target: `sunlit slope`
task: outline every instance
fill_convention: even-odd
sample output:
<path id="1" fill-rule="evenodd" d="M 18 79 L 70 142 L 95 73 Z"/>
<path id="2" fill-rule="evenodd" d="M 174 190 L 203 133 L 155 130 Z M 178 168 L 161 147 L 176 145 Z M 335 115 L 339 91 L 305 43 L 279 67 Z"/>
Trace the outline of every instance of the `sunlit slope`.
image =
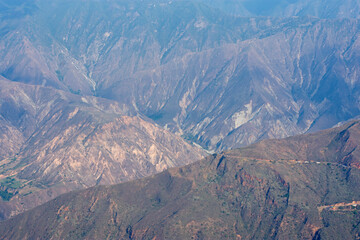
<path id="1" fill-rule="evenodd" d="M 73 190 L 101 184 L 113 184 L 150 175 L 162 171 L 167 168 L 184 165 L 200 159 L 205 154 L 196 147 L 192 146 L 179 137 L 161 128 L 146 118 L 136 114 L 130 109 L 116 102 L 89 96 L 84 97 L 49 88 L 29 85 L 4 80 L 0 81 L 0 125 L 1 129 L 0 154 L 0 220 L 38 205 L 63 193 Z"/>

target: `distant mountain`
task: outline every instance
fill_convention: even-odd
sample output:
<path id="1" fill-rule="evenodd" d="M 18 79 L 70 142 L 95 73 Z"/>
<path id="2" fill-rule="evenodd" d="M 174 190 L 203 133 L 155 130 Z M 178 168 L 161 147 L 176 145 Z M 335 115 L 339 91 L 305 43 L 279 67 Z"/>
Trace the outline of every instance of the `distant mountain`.
<path id="1" fill-rule="evenodd" d="M 253 13 L 246 17 L 237 17 L 215 8 L 225 5 L 228 1 L 197 2 L 193 1 L 153 1 L 149 2 L 125 0 L 87 1 L 53 1 L 37 0 L 29 8 L 22 3 L 17 7 L 8 9 L 23 9 L 21 17 L 11 17 L 7 14 L 1 14 L 0 31 L 2 35 L 0 42 L 0 74 L 13 81 L 51 87 L 85 96 L 92 95 L 117 101 L 147 116 L 166 129 L 209 150 L 218 151 L 240 147 L 263 139 L 284 137 L 331 127 L 340 122 L 354 118 L 360 114 L 359 51 L 359 38 L 358 1 L 316 1 L 315 14 L 307 14 L 314 1 L 271 1 L 273 13 Z M 234 8 L 239 4 L 249 11 L 252 3 L 270 4 L 266 1 L 237 1 Z M 276 14 L 279 9 L 288 13 Z M 9 1 L 2 0 L 3 5 Z"/>
<path id="2" fill-rule="evenodd" d="M 0 79 L 0 186 L 0 220 L 38 205 L 68 191 L 98 185 L 118 183 L 146 176 L 160 172 L 167 168 L 184 165 L 203 158 L 204 154 L 201 150 L 187 143 L 182 139 L 157 126 L 150 120 L 137 114 L 132 110 L 116 102 L 89 96 L 80 96 L 54 89 L 17 83 Z"/>
<path id="3" fill-rule="evenodd" d="M 268 140 L 245 148 L 211 156 L 201 161 L 184 167 L 167 170 L 155 176 L 109 187 L 101 186 L 63 195 L 43 205 L 0 224 L 0 234 L 3 239 L 35 239 L 39 238 L 52 239 L 358 239 L 360 234 L 360 188 L 360 158 L 359 151 L 360 121 L 354 121 L 340 127 L 313 134 L 300 136 L 279 140 Z"/>
<path id="4" fill-rule="evenodd" d="M 198 0 L 216 8 L 218 8 L 225 12 L 240 16 L 254 17 L 265 16 L 280 17 L 303 16 L 309 16 L 321 18 L 360 18 L 360 3 L 356 0 L 310 0 L 271 0 L 273 1 L 265 0 L 229 0 L 225 1 L 217 0 L 206 0 L 208 1 Z"/>

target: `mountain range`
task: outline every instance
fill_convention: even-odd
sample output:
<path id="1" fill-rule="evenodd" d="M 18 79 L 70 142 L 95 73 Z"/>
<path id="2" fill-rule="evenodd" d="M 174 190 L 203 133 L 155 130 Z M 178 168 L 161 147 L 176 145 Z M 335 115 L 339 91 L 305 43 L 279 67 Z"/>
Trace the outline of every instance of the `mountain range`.
<path id="1" fill-rule="evenodd" d="M 360 14 L 360 3 L 355 0 L 345 0 L 341 1 L 335 0 L 277 0 L 272 1 L 264 0 L 230 0 L 226 1 L 216 0 L 210 0 L 206 1 L 198 0 L 212 6 L 218 8 L 227 13 L 239 16 L 248 17 L 270 16 L 275 17 L 288 17 L 297 16 L 302 17 L 311 16 L 319 18 L 325 18 L 329 19 L 340 18 L 359 18 Z"/>
<path id="2" fill-rule="evenodd" d="M 358 187 L 360 180 L 360 154 L 359 150 L 360 130 L 360 121 L 353 121 L 340 127 L 312 134 L 304 135 L 278 140 L 267 140 L 244 148 L 210 156 L 201 161 L 183 167 L 170 169 L 154 176 L 113 186 L 100 186 L 63 195 L 37 208 L 0 223 L 0 235 L 5 239 L 236 239 L 358 239 L 360 235 L 360 191 Z"/>
<path id="3" fill-rule="evenodd" d="M 1 131 L 0 152 L 0 197 L 0 220 L 43 203 L 65 192 L 101 184 L 113 184 L 147 176 L 160 172 L 169 167 L 181 166 L 201 159 L 205 154 L 202 150 L 187 143 L 181 138 L 161 128 L 145 117 L 134 114 L 125 106 L 109 100 L 88 96 L 84 97 L 59 90 L 9 81 L 5 79 L 0 79 L 0 127 Z"/>
<path id="4" fill-rule="evenodd" d="M 47 86 L 82 95 L 92 95 L 117 101 L 147 116 L 166 129 L 211 151 L 219 151 L 242 146 L 267 138 L 278 138 L 328 128 L 359 115 L 359 81 L 357 75 L 359 63 L 359 26 L 358 1 L 344 1 L 334 14 L 332 10 L 340 1 L 333 1 L 326 6 L 332 9 L 321 8 L 323 12 L 299 14 L 309 7 L 310 1 L 278 1 L 286 9 L 302 9 L 284 14 L 257 14 L 236 16 L 214 8 L 227 4 L 212 0 L 208 4 L 194 1 L 155 1 L 151 2 L 119 0 L 95 1 L 37 1 L 20 4 L 22 17 L 10 18 L 3 14 L 1 31 L 3 36 L 0 41 L 0 57 L 5 60 L 0 63 L 0 74 L 8 79 L 31 84 Z M 344 9 L 353 9 L 346 19 Z M 250 4 L 250 1 L 238 1 L 238 5 Z"/>
<path id="5" fill-rule="evenodd" d="M 51 0 L 0 0 L 0 220 L 5 220 L 71 191 L 92 187 L 87 190 L 66 194 L 38 208 L 3 223 L 0 236 L 7 238 L 135 238 L 192 238 L 196 239 L 219 238 L 283 238 L 287 236 L 320 239 L 343 232 L 347 238 L 358 238 L 357 212 L 358 190 L 358 121 L 319 133 L 278 140 L 273 139 L 315 132 L 358 118 L 360 114 L 360 55 L 360 3 L 356 0 L 274 0 L 208 0 Z M 108 186 L 152 175 L 164 171 L 160 175 L 120 185 Z M 30 224 L 40 223 L 32 218 L 44 214 L 41 230 Z M 209 153 L 217 153 L 197 163 Z M 311 197 L 304 200 L 304 191 Z"/>

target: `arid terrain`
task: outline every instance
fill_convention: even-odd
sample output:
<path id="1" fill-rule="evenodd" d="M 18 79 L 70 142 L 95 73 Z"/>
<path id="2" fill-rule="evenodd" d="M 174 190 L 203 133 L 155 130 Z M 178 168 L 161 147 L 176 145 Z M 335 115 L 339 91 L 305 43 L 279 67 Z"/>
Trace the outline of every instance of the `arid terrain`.
<path id="1" fill-rule="evenodd" d="M 54 239 L 80 238 L 85 239 L 311 239 L 358 239 L 360 232 L 360 209 L 358 205 L 360 200 L 360 173 L 359 160 L 360 122 L 356 121 L 337 128 L 313 134 L 300 136 L 279 140 L 269 140 L 244 148 L 210 156 L 199 162 L 183 167 L 170 169 L 151 177 L 109 187 L 101 186 L 63 195 L 43 205 L 0 224 L 0 234 L 5 239 L 35 239 L 39 238 Z"/>
<path id="2" fill-rule="evenodd" d="M 73 0 L 0 0 L 0 239 L 314 239 L 360 239 L 359 190 L 360 153 L 358 148 L 360 139 L 360 0 Z"/>

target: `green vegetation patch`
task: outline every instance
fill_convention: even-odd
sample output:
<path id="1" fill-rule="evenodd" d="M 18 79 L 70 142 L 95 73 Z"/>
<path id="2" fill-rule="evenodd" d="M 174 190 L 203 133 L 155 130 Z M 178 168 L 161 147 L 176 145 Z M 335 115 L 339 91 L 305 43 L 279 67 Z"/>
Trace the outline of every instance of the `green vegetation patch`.
<path id="1" fill-rule="evenodd" d="M 5 201 L 9 201 L 15 194 L 10 192 L 9 193 L 7 189 L 4 191 L 0 191 L 0 197 Z"/>
<path id="2" fill-rule="evenodd" d="M 161 119 L 165 116 L 164 115 L 163 113 L 154 113 L 156 114 L 152 114 L 148 116 L 148 117 L 154 121 L 156 121 Z"/>
<path id="3" fill-rule="evenodd" d="M 57 77 L 59 80 L 59 81 L 63 82 L 64 80 L 64 76 L 61 74 L 60 70 L 56 70 L 55 72 L 56 72 Z"/>
<path id="4" fill-rule="evenodd" d="M 196 136 L 195 136 L 190 133 L 186 133 L 182 135 L 182 138 L 190 142 L 196 142 L 197 140 Z"/>
<path id="5" fill-rule="evenodd" d="M 0 180 L 0 186 L 13 189 L 18 189 L 23 187 L 23 186 L 22 182 L 19 181 L 12 177 L 7 177 L 4 179 Z"/>

